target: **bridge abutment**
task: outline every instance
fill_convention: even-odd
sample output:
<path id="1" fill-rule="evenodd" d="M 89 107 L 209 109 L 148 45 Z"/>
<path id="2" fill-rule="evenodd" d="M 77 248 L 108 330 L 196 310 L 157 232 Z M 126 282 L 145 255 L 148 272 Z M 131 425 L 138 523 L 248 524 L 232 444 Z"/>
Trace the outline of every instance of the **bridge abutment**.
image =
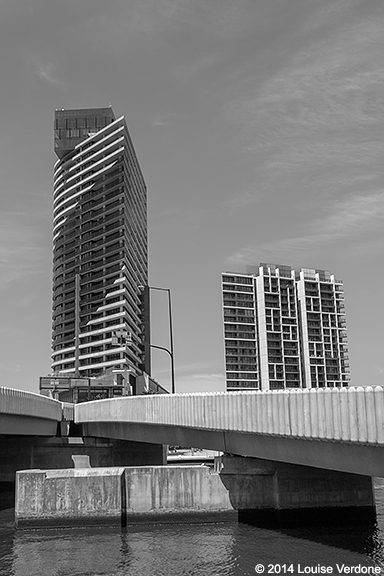
<path id="1" fill-rule="evenodd" d="M 258 525 L 272 524 L 303 524 L 308 523 L 335 524 L 362 523 L 374 521 L 376 515 L 372 477 L 261 459 L 224 455 L 216 460 L 215 465 L 223 484 L 228 491 L 231 504 L 239 513 L 239 521 L 247 522 Z"/>
<path id="2" fill-rule="evenodd" d="M 22 469 L 63 469 L 73 467 L 72 455 L 86 455 L 90 457 L 91 467 L 133 466 L 152 465 L 164 465 L 166 461 L 166 447 L 160 444 L 102 438 L 74 437 L 54 437 L 20 436 L 0 436 L 0 482 L 14 483 L 16 471 Z"/>
<path id="3" fill-rule="evenodd" d="M 179 522 L 194 519 L 205 521 L 232 519 L 263 526 L 294 524 L 324 524 L 367 523 L 375 519 L 372 478 L 346 473 L 342 473 L 251 458 L 224 456 L 216 459 L 215 466 L 141 466 L 106 468 L 73 468 L 65 470 L 29 470 L 17 472 L 16 509 L 16 522 L 19 527 L 48 524 L 62 526 L 73 524 L 86 525 L 90 523 L 127 524 L 143 521 Z"/>
<path id="4" fill-rule="evenodd" d="M 75 437 L 64 437 L 8 436 L 0 436 L 0 507 L 13 505 L 16 473 L 18 470 L 39 469 L 44 470 L 73 468 L 74 464 L 72 459 L 72 455 L 88 456 L 92 467 L 136 466 L 149 465 L 164 465 L 166 461 L 166 447 L 160 444 L 101 438 Z"/>

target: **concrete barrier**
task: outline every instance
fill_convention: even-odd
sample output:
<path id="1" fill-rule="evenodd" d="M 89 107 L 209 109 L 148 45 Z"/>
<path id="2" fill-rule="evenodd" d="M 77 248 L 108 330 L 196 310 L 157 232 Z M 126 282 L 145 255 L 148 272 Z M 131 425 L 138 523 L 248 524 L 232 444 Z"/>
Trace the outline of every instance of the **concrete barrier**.
<path id="1" fill-rule="evenodd" d="M 52 470 L 45 471 L 39 470 L 18 471 L 16 475 L 15 522 L 16 528 L 24 528 L 45 525 L 58 527 L 62 526 L 94 524 L 98 525 L 111 524 L 120 525 L 125 522 L 124 490 L 121 485 L 124 481 L 124 468 L 92 468 L 78 469 Z"/>
<path id="2" fill-rule="evenodd" d="M 214 472 L 213 467 L 203 466 L 186 466 L 130 467 L 125 469 L 125 482 L 127 523 L 137 522 L 185 520 L 189 522 L 191 518 L 198 517 L 199 521 L 236 519 L 237 517 L 236 511 L 231 504 L 228 492 L 221 480 L 220 475 Z"/>
<path id="3" fill-rule="evenodd" d="M 74 467 L 77 468 L 89 468 L 91 467 L 90 462 L 90 456 L 88 455 L 72 455 L 71 457 L 74 463 Z"/>
<path id="4" fill-rule="evenodd" d="M 356 522 L 361 523 L 375 518 L 372 479 L 368 477 L 256 459 L 224 456 L 215 462 L 215 468 L 207 466 L 152 466 L 117 468 L 90 468 L 46 471 L 34 470 L 17 472 L 16 489 L 15 522 L 18 528 L 42 525 L 63 526 L 71 525 L 108 524 L 122 525 L 139 522 L 168 521 L 189 522 L 193 519 L 204 521 L 237 519 L 259 525 L 276 523 L 314 522 L 331 523 Z"/>

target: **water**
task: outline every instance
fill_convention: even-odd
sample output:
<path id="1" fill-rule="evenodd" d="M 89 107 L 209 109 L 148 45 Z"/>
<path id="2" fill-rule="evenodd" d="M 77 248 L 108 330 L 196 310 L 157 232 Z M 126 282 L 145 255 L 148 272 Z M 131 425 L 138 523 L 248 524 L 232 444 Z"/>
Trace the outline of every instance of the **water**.
<path id="1" fill-rule="evenodd" d="M 360 567 L 360 573 L 367 573 L 362 570 L 384 569 L 384 480 L 377 482 L 376 495 L 378 517 L 376 525 L 367 527 L 319 527 L 271 530 L 258 528 L 236 523 L 210 524 L 188 524 L 138 525 L 125 529 L 101 528 L 19 531 L 14 530 L 12 509 L 0 510 L 0 576 L 227 576 L 255 575 L 255 565 L 262 565 L 266 574 L 289 574 L 314 573 L 321 568 L 331 570 L 333 574 L 346 574 L 348 569 Z"/>

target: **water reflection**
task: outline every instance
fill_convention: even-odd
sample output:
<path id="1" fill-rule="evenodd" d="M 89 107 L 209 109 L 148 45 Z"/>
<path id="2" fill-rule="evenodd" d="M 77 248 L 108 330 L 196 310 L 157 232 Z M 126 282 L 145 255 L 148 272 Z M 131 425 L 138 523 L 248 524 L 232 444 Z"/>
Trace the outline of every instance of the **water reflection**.
<path id="1" fill-rule="evenodd" d="M 33 533 L 16 533 L 14 541 L 14 549 L 13 570 L 16 575 L 28 575 L 32 576 L 56 574 L 64 575 L 103 574 L 117 574 L 121 551 L 119 534 L 107 534 L 101 531 L 90 536 L 85 533 L 54 531 L 47 533 L 37 531 Z"/>
<path id="2" fill-rule="evenodd" d="M 336 569 L 336 563 L 372 565 L 373 561 L 381 564 L 383 557 L 383 535 L 377 531 L 372 533 L 368 541 L 364 532 L 359 534 L 359 529 L 351 529 L 346 533 L 337 533 L 336 528 L 327 534 L 324 528 L 320 534 L 308 530 L 283 531 L 269 530 L 236 524 L 169 525 L 142 526 L 123 531 L 115 529 L 61 530 L 17 532 L 1 546 L 2 553 L 0 574 L 10 576 L 102 576 L 136 576 L 140 574 L 148 576 L 190 575 L 199 576 L 207 575 L 242 576 L 255 573 L 254 568 L 256 563 L 268 564 L 289 563 L 313 566 L 319 562 Z M 347 543 L 352 535 L 352 546 Z"/>
<path id="3" fill-rule="evenodd" d="M 16 532 L 13 543 L 13 558 L 11 574 L 17 576 L 63 576 L 67 575 L 78 576 L 92 575 L 127 576 L 140 574 L 162 576 L 173 574 L 215 574 L 230 575 L 234 574 L 231 552 L 233 547 L 233 535 L 231 526 L 197 525 L 180 527 L 168 525 L 152 527 L 141 526 L 140 529 L 130 531 L 91 529 L 80 531 L 54 530 L 48 531 Z"/>
<path id="4" fill-rule="evenodd" d="M 365 527 L 347 526 L 326 528 L 321 526 L 273 530 L 237 524 L 189 524 L 140 525 L 122 530 L 114 528 L 97 528 L 58 530 L 13 531 L 13 510 L 0 510 L 0 576 L 7 576 L 173 576 L 238 576 L 255 575 L 255 564 L 287 564 L 315 566 L 319 563 L 336 568 L 336 563 L 343 563 L 350 566 L 375 564 L 384 568 L 384 484 L 377 487 L 377 524 Z"/>

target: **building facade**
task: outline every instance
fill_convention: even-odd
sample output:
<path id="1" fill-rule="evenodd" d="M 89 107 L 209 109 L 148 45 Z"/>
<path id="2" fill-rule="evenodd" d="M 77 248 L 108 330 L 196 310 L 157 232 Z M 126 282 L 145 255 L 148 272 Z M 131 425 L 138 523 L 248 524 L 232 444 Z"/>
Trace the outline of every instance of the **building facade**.
<path id="1" fill-rule="evenodd" d="M 253 275 L 246 275 L 226 273 L 222 275 L 223 318 L 224 322 L 224 335 L 226 370 L 226 384 L 228 390 L 246 389 L 250 388 L 259 389 L 261 381 L 260 376 L 260 366 L 257 323 L 256 318 L 257 311 L 256 304 L 256 289 Z"/>
<path id="2" fill-rule="evenodd" d="M 83 402 L 129 395 L 158 394 L 166 394 L 169 392 L 161 386 L 158 382 L 144 373 L 139 375 L 129 387 L 127 391 L 127 385 L 121 374 L 112 373 L 90 378 L 85 377 L 73 378 L 69 375 L 65 376 L 50 376 L 40 377 L 39 384 L 39 391 L 41 395 L 47 396 L 58 400 L 62 402 L 79 403 Z"/>
<path id="3" fill-rule="evenodd" d="M 303 349 L 303 371 L 305 380 L 309 387 L 339 386 L 347 385 L 349 378 L 349 362 L 343 284 L 327 271 L 318 271 L 307 269 L 301 269 L 297 284 L 297 293 L 300 311 Z"/>
<path id="4" fill-rule="evenodd" d="M 299 331 L 298 310 L 295 286 L 295 272 L 288 267 L 272 267 L 268 265 L 262 265 L 255 279 L 257 300 L 257 316 L 259 337 L 260 357 L 261 388 L 266 389 L 298 388 L 303 386 L 302 376 L 299 337 Z"/>
<path id="5" fill-rule="evenodd" d="M 53 225 L 53 292 L 52 373 L 63 376 L 72 374 L 76 377 L 97 377 L 112 370 L 135 376 L 145 370 L 150 374 L 149 355 L 144 355 L 145 338 L 149 338 L 149 325 L 143 330 L 142 308 L 143 288 L 148 285 L 147 246 L 147 190 L 124 117 L 115 118 L 111 107 L 97 109 L 56 110 L 54 147 L 58 158 L 54 169 Z"/>
<path id="6" fill-rule="evenodd" d="M 327 271 L 310 269 L 294 270 L 287 266 L 261 263 L 258 269 L 250 269 L 246 274 L 222 273 L 222 287 L 226 381 L 227 391 L 246 389 L 286 389 L 320 387 L 336 387 L 347 386 L 349 381 L 349 368 L 343 284 Z"/>

